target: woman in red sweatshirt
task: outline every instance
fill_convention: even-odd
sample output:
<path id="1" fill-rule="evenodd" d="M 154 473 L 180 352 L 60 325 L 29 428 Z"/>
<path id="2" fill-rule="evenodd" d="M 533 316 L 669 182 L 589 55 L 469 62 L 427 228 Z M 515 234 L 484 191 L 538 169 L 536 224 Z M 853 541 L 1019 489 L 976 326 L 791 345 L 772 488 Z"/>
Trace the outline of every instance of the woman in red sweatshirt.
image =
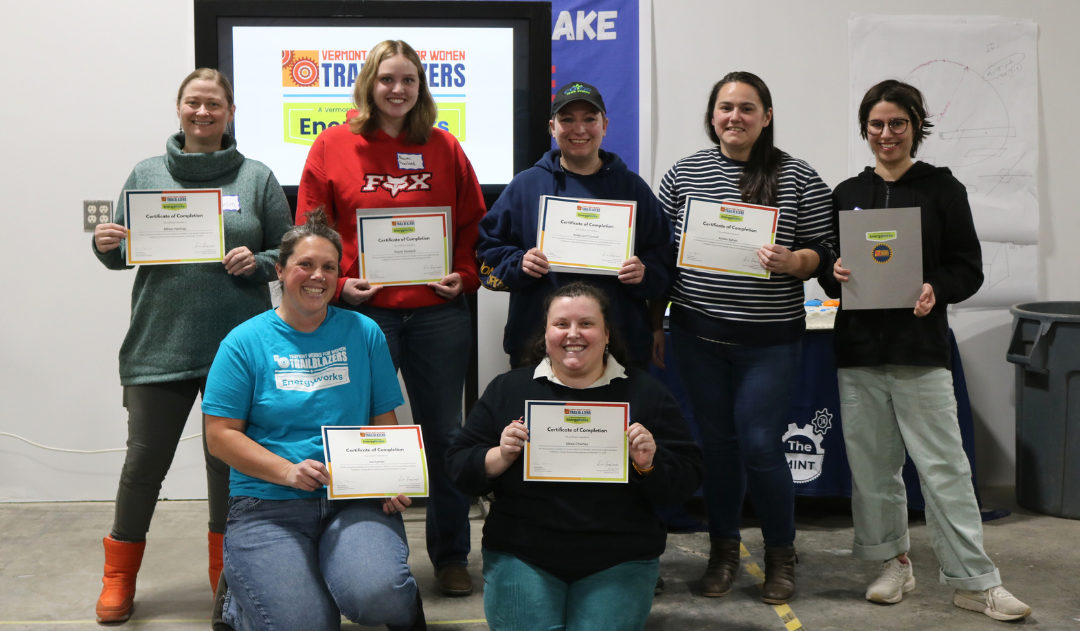
<path id="1" fill-rule="evenodd" d="M 427 508 L 427 549 L 442 591 L 450 596 L 472 593 L 472 581 L 466 569 L 470 543 L 468 516 L 469 498 L 451 486 L 445 475 L 444 454 L 461 427 L 461 400 L 471 345 L 471 322 L 463 293 L 477 291 L 479 284 L 475 254 L 478 223 L 485 211 L 481 190 L 472 166 L 454 136 L 433 126 L 438 112 L 418 56 L 406 42 L 387 40 L 372 48 L 355 84 L 353 98 L 359 113 L 346 124 L 331 127 L 319 135 L 309 153 L 299 187 L 297 223 L 304 223 L 307 212 L 320 206 L 329 214 L 344 243 L 343 259 L 335 297 L 342 307 L 355 309 L 377 322 L 387 338 L 395 369 L 400 369 L 410 399 L 414 422 L 423 426 L 431 485 Z M 453 248 L 450 273 L 436 282 L 384 287 L 361 278 L 356 214 L 359 209 L 432 208 L 449 207 L 451 218 L 447 228 Z"/>

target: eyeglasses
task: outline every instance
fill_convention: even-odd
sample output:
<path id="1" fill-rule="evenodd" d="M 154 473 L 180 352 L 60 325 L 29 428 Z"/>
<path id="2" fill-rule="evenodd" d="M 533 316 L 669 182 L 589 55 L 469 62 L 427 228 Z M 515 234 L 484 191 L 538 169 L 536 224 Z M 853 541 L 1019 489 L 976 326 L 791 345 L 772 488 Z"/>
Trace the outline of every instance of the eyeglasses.
<path id="1" fill-rule="evenodd" d="M 893 134 L 898 135 L 903 134 L 906 130 L 910 121 L 909 119 L 897 118 L 888 121 L 887 125 L 889 129 Z M 886 122 L 879 120 L 871 120 L 866 123 L 867 134 L 878 136 L 885 130 Z"/>

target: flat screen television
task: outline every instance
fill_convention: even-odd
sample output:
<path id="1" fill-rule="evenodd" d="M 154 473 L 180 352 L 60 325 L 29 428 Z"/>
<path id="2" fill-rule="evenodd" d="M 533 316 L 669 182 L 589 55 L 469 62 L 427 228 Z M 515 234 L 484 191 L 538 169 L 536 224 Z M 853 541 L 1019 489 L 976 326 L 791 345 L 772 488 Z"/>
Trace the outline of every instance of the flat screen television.
<path id="1" fill-rule="evenodd" d="M 344 123 L 352 105 L 352 86 L 370 48 L 382 40 L 399 39 L 408 42 L 422 58 L 427 82 L 440 111 L 436 125 L 456 135 L 473 165 L 490 204 L 515 174 L 529 167 L 551 146 L 546 125 L 551 99 L 551 7 L 550 2 L 402 1 L 195 0 L 195 55 L 197 67 L 216 67 L 232 80 L 237 108 L 234 124 L 238 145 L 243 153 L 270 166 L 292 200 L 295 196 L 308 150 L 316 136 L 329 127 Z"/>

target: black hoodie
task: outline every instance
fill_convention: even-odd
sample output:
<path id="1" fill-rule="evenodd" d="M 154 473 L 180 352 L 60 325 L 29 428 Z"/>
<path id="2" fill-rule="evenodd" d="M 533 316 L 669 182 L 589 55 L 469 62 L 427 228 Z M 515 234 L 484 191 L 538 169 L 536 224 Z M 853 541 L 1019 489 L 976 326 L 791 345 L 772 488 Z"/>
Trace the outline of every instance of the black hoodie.
<path id="1" fill-rule="evenodd" d="M 834 342 L 838 367 L 868 367 L 886 364 L 951 368 L 951 347 L 948 340 L 947 305 L 963 301 L 975 294 L 983 282 L 981 247 L 974 227 L 965 187 L 946 168 L 917 162 L 895 182 L 887 182 L 868 167 L 860 174 L 841 183 L 834 191 L 834 228 L 839 235 L 839 213 L 858 208 L 864 209 L 921 207 L 924 282 L 932 286 L 936 300 L 935 306 L 927 316 L 920 318 L 914 315 L 914 303 L 910 308 L 845 311 L 842 304 L 836 318 Z M 829 297 L 840 297 L 840 284 L 830 272 L 818 278 Z"/>

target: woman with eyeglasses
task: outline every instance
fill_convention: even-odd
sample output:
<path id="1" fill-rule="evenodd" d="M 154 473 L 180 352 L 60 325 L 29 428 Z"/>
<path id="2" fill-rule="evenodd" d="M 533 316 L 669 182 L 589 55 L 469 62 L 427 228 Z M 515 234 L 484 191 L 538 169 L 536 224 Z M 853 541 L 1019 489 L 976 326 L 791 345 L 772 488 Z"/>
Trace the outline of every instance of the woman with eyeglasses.
<path id="1" fill-rule="evenodd" d="M 788 405 L 798 379 L 802 335 L 805 329 L 803 280 L 826 273 L 837 244 L 831 223 L 831 192 L 812 167 L 773 146 L 774 119 L 771 96 L 765 82 L 750 72 L 732 72 L 713 85 L 704 115 L 705 131 L 716 145 L 679 160 L 662 179 L 659 197 L 680 241 L 688 200 L 691 196 L 722 202 L 738 202 L 780 208 L 775 243 L 763 244 L 753 254 L 763 270 L 771 271 L 770 278 L 732 275 L 708 270 L 679 268 L 671 293 L 670 331 L 676 363 L 700 430 L 706 466 L 705 495 L 711 541 L 709 562 L 701 582 L 701 595 L 718 598 L 729 593 L 740 564 L 740 519 L 747 490 L 760 520 L 765 549 L 765 581 L 760 597 L 768 604 L 784 604 L 795 595 L 795 563 L 794 485 L 781 439 L 788 426 Z M 663 335 L 654 311 L 655 359 L 663 357 Z"/>
<path id="2" fill-rule="evenodd" d="M 901 474 L 907 452 L 919 470 L 929 536 L 941 566 L 938 579 L 954 589 L 954 605 L 983 613 L 996 620 L 1014 620 L 1030 615 L 1031 609 L 1002 587 L 999 572 L 984 550 L 980 511 L 974 494 L 969 464 L 962 446 L 951 369 L 952 362 L 946 307 L 973 296 L 983 283 L 981 250 L 964 186 L 945 168 L 913 160 L 922 141 L 930 135 L 926 104 L 918 88 L 889 79 L 870 88 L 859 106 L 860 130 L 875 158 L 875 164 L 834 189 L 834 225 L 839 226 L 839 213 L 860 209 L 917 207 L 921 209 L 924 285 L 912 309 L 843 310 L 843 303 L 837 315 L 834 334 L 844 435 L 853 488 L 854 557 L 882 563 L 879 576 L 864 594 L 872 602 L 894 604 L 916 587 L 909 553 L 907 497 Z M 840 297 L 840 285 L 853 277 L 837 258 L 832 273 L 818 280 L 831 297 Z"/>

